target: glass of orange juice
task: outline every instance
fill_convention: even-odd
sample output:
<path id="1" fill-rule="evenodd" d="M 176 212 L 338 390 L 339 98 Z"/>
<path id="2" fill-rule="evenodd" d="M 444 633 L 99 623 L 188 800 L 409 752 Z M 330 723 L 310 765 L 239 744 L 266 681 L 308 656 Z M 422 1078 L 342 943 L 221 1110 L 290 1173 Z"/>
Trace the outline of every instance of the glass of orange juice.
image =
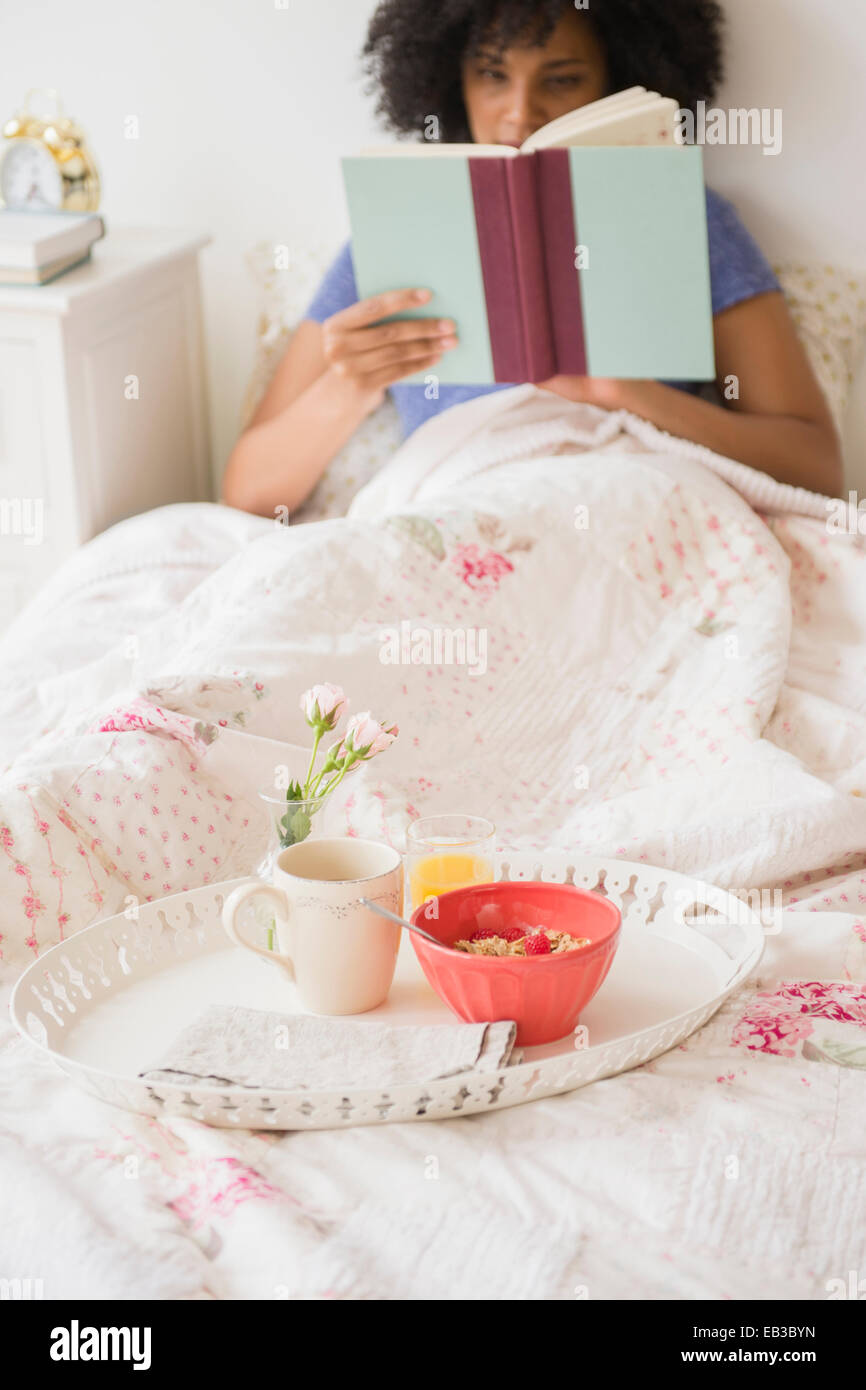
<path id="1" fill-rule="evenodd" d="M 494 824 L 483 818 L 469 815 L 451 814 L 422 818 L 410 823 L 407 833 L 408 884 L 412 910 L 440 894 L 460 888 L 495 881 Z"/>

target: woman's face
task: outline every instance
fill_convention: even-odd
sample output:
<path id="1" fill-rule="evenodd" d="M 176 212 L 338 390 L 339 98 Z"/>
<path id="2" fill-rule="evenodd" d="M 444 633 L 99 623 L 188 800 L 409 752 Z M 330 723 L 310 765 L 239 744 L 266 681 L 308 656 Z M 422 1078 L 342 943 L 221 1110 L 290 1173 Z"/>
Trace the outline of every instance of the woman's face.
<path id="1" fill-rule="evenodd" d="M 472 140 L 477 143 L 519 145 L 538 129 L 555 118 L 608 94 L 606 56 L 587 17 L 572 9 L 566 10 L 543 47 L 514 45 L 497 55 L 494 51 L 484 50 L 464 60 L 462 71 L 463 94 Z"/>

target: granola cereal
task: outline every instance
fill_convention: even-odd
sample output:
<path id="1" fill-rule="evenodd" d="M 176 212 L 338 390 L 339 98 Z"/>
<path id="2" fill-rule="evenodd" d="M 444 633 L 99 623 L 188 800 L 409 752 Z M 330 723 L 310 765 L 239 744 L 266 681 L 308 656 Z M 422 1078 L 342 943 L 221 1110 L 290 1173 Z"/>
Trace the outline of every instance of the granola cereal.
<path id="1" fill-rule="evenodd" d="M 578 937 L 541 927 L 519 932 L 516 928 L 507 929 L 507 935 L 500 935 L 493 929 L 487 928 L 475 932 L 468 938 L 455 941 L 452 947 L 465 953 L 487 956 L 528 956 L 566 953 L 591 944 L 591 939 Z M 539 938 L 544 938 L 547 944 L 543 945 Z"/>

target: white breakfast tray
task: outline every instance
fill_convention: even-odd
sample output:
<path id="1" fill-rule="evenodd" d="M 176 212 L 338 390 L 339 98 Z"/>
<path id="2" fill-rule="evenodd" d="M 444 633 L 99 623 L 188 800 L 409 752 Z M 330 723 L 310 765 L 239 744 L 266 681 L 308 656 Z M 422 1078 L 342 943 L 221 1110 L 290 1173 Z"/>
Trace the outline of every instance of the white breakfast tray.
<path id="1" fill-rule="evenodd" d="M 758 917 L 732 894 L 659 868 L 557 852 L 502 852 L 499 878 L 568 882 L 604 893 L 623 910 L 622 938 L 608 978 L 583 1014 L 578 1032 L 550 1045 L 524 1049 L 522 1062 L 488 1073 L 473 1072 L 434 1081 L 375 1090 L 252 1092 L 242 1087 L 151 1083 L 139 1079 L 138 1072 L 154 1065 L 180 1030 L 211 1002 L 301 1013 L 294 989 L 282 970 L 231 944 L 220 925 L 223 900 L 239 880 L 212 885 L 141 906 L 137 922 L 118 914 L 92 925 L 38 958 L 17 982 L 9 1008 L 16 1026 L 84 1091 L 114 1105 L 153 1116 L 182 1115 L 219 1127 L 283 1130 L 337 1128 L 363 1124 L 451 1118 L 514 1105 L 574 1089 L 641 1064 L 670 1049 L 701 1027 L 759 963 L 765 935 Z M 404 931 L 394 984 L 385 1005 L 358 1018 L 396 1024 L 457 1022 L 426 982 Z"/>

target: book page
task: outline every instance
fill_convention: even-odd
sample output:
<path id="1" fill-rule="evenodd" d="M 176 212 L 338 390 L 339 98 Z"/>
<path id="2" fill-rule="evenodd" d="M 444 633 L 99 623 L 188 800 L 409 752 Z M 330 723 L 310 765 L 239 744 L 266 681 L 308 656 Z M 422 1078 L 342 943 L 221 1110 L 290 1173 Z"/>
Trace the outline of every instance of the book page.
<path id="1" fill-rule="evenodd" d="M 579 145 L 592 146 L 616 145 L 665 146 L 675 144 L 675 123 L 678 107 L 675 100 L 658 98 L 645 104 L 613 113 L 603 120 L 562 133 L 554 138 L 539 143 L 534 141 L 527 153 L 535 149 L 571 147 Z"/>
<path id="2" fill-rule="evenodd" d="M 635 106 L 644 105 L 647 101 L 659 99 L 659 93 L 649 92 L 644 87 L 636 86 L 574 109 L 550 122 L 531 135 L 521 146 L 521 152 L 530 152 L 534 148 L 546 146 L 554 139 L 571 130 L 592 125 L 614 113 L 627 110 Z"/>

